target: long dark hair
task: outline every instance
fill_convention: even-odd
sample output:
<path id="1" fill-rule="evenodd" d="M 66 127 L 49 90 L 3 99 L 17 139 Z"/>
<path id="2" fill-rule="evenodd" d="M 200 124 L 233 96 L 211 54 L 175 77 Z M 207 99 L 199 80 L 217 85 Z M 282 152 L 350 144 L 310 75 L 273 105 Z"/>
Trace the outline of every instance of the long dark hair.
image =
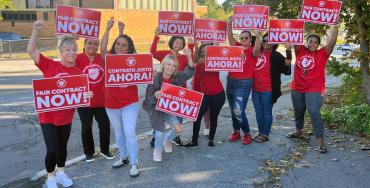
<path id="1" fill-rule="evenodd" d="M 272 51 L 276 51 L 279 45 L 277 44 L 273 44 L 272 49 Z M 268 36 L 267 32 L 266 34 L 264 34 L 262 38 L 264 39 L 265 37 L 269 37 Z M 263 41 L 260 42 L 262 42 L 261 45 L 261 50 L 263 50 Z"/>
<path id="2" fill-rule="evenodd" d="M 196 54 L 197 54 L 196 59 L 197 62 L 201 57 L 203 47 L 204 48 L 207 46 L 212 46 L 215 44 L 211 43 L 207 43 L 200 45 Z"/>
<path id="3" fill-rule="evenodd" d="M 111 54 L 117 54 L 114 48 L 118 39 L 121 38 L 123 38 L 127 40 L 128 44 L 128 54 L 135 54 L 137 53 L 133 42 L 132 38 L 125 34 L 123 35 L 121 35 L 117 37 L 112 45 L 112 46 L 109 52 Z"/>

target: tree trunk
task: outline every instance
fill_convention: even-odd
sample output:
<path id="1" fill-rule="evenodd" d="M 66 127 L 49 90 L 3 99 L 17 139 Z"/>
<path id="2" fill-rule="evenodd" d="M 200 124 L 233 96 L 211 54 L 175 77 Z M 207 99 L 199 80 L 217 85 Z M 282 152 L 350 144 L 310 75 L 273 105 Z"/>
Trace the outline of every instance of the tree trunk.
<path id="1" fill-rule="evenodd" d="M 363 58 L 359 58 L 358 60 L 360 64 L 360 68 L 362 76 L 362 83 L 368 104 L 370 105 L 370 87 L 369 58 L 369 43 L 367 40 L 367 34 L 365 27 L 365 21 L 367 21 L 363 19 L 361 15 L 363 14 L 361 7 L 362 6 L 358 4 L 354 6 L 355 10 L 355 16 L 357 19 L 357 24 L 358 30 L 360 34 L 360 49 L 362 54 L 364 54 Z"/>

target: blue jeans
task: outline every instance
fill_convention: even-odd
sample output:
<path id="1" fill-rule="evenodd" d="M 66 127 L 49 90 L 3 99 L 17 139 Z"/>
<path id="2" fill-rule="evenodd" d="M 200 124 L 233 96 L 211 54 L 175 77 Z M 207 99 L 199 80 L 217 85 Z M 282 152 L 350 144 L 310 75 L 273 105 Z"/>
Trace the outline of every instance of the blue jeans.
<path id="1" fill-rule="evenodd" d="M 165 114 L 165 118 L 164 116 L 165 122 L 166 122 L 170 125 L 170 129 L 164 132 L 161 132 L 157 130 L 154 131 L 155 141 L 154 148 L 158 150 L 162 150 L 164 141 L 170 142 L 171 141 L 175 138 L 175 126 L 179 124 L 178 117 L 169 114 Z"/>
<path id="2" fill-rule="evenodd" d="M 295 120 L 296 128 L 299 129 L 303 129 L 304 127 L 304 116 L 307 108 L 314 130 L 316 139 L 317 138 L 322 138 L 324 133 L 323 125 L 323 121 L 321 117 L 320 110 L 322 105 L 323 97 L 320 92 L 310 92 L 302 93 L 298 91 L 293 90 L 291 91 L 291 95 L 295 116 Z"/>
<path id="3" fill-rule="evenodd" d="M 106 108 L 107 114 L 113 128 L 117 145 L 119 149 L 120 158 L 123 159 L 129 156 L 129 160 L 131 165 L 136 165 L 137 163 L 138 146 L 138 142 L 136 134 L 136 124 L 139 111 L 139 102 L 134 103 L 119 109 L 114 109 Z"/>
<path id="4" fill-rule="evenodd" d="M 240 129 L 242 129 L 244 133 L 250 133 L 249 123 L 248 122 L 245 111 L 250 93 L 251 91 L 252 83 L 252 79 L 242 79 L 242 80 L 230 78 L 228 76 L 227 80 L 227 84 L 226 93 L 230 108 L 231 112 L 234 131 L 240 131 Z"/>
<path id="5" fill-rule="evenodd" d="M 252 99 L 256 115 L 257 125 L 258 123 L 258 129 L 259 133 L 263 135 L 268 137 L 270 133 L 273 119 L 272 112 L 272 106 L 273 108 L 272 99 L 272 92 L 258 92 L 253 90 L 252 95 Z"/>

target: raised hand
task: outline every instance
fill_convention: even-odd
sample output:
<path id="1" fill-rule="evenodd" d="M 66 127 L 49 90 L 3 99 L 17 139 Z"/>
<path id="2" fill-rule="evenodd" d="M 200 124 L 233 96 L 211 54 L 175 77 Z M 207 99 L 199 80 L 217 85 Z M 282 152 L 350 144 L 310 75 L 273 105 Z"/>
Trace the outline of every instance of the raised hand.
<path id="1" fill-rule="evenodd" d="M 42 28 L 44 26 L 44 22 L 42 20 L 38 20 L 34 22 L 33 27 L 33 28 L 38 30 Z"/>
<path id="2" fill-rule="evenodd" d="M 155 36 L 159 36 L 159 31 L 158 26 L 155 30 Z"/>
<path id="3" fill-rule="evenodd" d="M 124 30 L 125 26 L 125 25 L 122 21 L 118 21 L 118 26 L 119 30 Z"/>
<path id="4" fill-rule="evenodd" d="M 154 93 L 155 97 L 158 99 L 162 96 L 162 92 L 160 91 L 158 91 Z"/>
<path id="5" fill-rule="evenodd" d="M 111 17 L 107 22 L 107 27 L 106 25 L 107 30 L 109 30 L 113 27 L 114 23 L 113 17 Z"/>
<path id="6" fill-rule="evenodd" d="M 191 50 L 188 48 L 184 49 L 183 51 L 186 56 L 191 58 L 192 54 L 191 55 Z"/>

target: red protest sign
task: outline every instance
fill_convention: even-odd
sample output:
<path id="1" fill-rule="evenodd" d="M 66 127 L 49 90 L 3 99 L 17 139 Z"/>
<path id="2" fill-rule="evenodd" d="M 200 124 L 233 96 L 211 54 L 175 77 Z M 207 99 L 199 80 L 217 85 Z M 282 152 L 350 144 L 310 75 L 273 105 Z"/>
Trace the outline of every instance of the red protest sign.
<path id="1" fill-rule="evenodd" d="M 159 34 L 168 35 L 190 36 L 194 35 L 193 34 L 193 20 L 194 14 L 190 12 L 181 12 L 163 11 L 159 11 L 158 24 L 158 26 Z"/>
<path id="2" fill-rule="evenodd" d="M 267 25 L 269 14 L 269 6 L 257 5 L 237 5 L 233 7 L 234 13 L 232 17 L 232 23 L 233 29 L 240 30 L 250 30 L 254 29 L 263 30 L 267 30 Z"/>
<path id="3" fill-rule="evenodd" d="M 70 109 L 79 107 L 90 106 L 90 101 L 87 97 L 87 93 L 89 90 L 88 78 L 87 75 L 77 75 L 75 76 L 71 76 L 52 78 L 48 78 L 36 80 L 33 80 L 33 89 L 34 101 L 36 112 L 47 112 L 60 110 L 65 109 Z"/>
<path id="4" fill-rule="evenodd" d="M 227 22 L 223 21 L 214 20 L 208 19 L 196 19 L 195 21 L 194 36 L 194 40 L 208 42 L 223 42 L 226 40 L 226 36 Z"/>
<path id="5" fill-rule="evenodd" d="M 153 74 L 153 65 L 152 54 L 110 54 L 105 56 L 105 87 L 117 87 L 130 85 L 145 84 L 151 84 L 153 81 L 152 72 Z"/>
<path id="6" fill-rule="evenodd" d="M 101 17 L 101 12 L 93 10 L 82 8 L 67 6 L 57 6 L 56 15 L 55 26 L 55 30 L 57 35 L 72 34 L 85 38 L 98 38 L 99 36 L 100 21 Z"/>
<path id="7" fill-rule="evenodd" d="M 171 114 L 177 116 L 190 119 L 196 121 L 199 112 L 203 97 L 203 93 L 198 92 L 184 88 L 173 85 L 166 83 L 162 83 L 162 89 L 161 87 L 162 95 L 158 100 L 156 106 L 156 110 Z"/>
<path id="8" fill-rule="evenodd" d="M 341 1 L 329 0 L 304 0 L 302 5 L 301 14 L 301 19 L 306 20 L 304 21 L 315 23 L 329 25 L 337 25 L 337 24 L 339 17 L 342 3 Z"/>
<path id="9" fill-rule="evenodd" d="M 278 19 L 274 20 L 270 20 L 268 36 L 268 43 L 270 44 L 285 43 L 289 42 L 293 44 L 302 45 L 304 42 L 304 21 L 302 20 L 279 19 Z"/>
<path id="10" fill-rule="evenodd" d="M 219 72 L 217 71 L 239 72 L 243 72 L 243 59 L 244 61 L 243 52 L 243 47 L 239 46 L 227 47 L 229 46 L 207 46 L 206 49 L 206 53 L 205 60 L 206 58 L 205 66 L 205 70 L 208 71 L 214 71 Z"/>

